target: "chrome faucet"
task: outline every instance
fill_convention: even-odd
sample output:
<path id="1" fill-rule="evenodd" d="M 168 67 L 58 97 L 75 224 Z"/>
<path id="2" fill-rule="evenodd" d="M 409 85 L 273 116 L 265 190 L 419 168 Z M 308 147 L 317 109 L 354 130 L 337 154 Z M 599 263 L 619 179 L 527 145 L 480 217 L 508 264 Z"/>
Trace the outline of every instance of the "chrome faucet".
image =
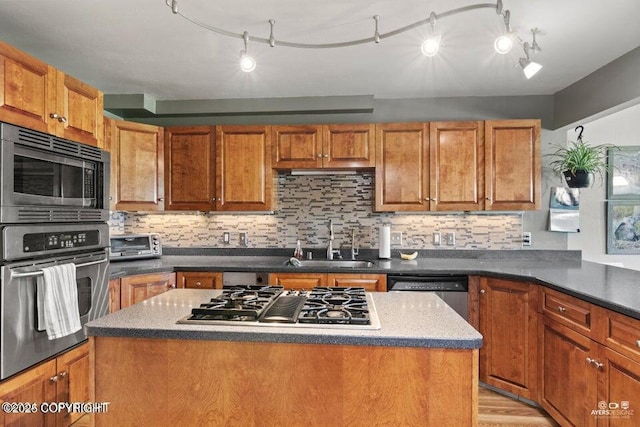
<path id="1" fill-rule="evenodd" d="M 334 250 L 333 247 L 334 234 L 333 229 L 333 220 L 329 220 L 329 236 L 327 250 L 327 259 L 329 260 L 333 260 L 334 258 L 334 253 L 338 258 L 342 258 L 342 257 L 339 250 Z"/>

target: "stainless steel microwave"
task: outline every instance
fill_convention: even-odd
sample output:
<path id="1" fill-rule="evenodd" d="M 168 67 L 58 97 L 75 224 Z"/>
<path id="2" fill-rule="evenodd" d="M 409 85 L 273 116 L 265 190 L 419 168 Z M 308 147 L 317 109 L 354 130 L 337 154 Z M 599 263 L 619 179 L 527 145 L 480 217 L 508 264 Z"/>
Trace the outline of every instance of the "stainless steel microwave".
<path id="1" fill-rule="evenodd" d="M 76 222 L 105 221 L 109 219 L 109 178 L 110 160 L 109 153 L 94 147 L 6 123 L 0 123 L 0 223 Z"/>
<path id="2" fill-rule="evenodd" d="M 110 236 L 110 261 L 129 260 L 151 258 L 159 258 L 162 254 L 162 248 L 158 234 L 129 234 L 125 235 Z"/>

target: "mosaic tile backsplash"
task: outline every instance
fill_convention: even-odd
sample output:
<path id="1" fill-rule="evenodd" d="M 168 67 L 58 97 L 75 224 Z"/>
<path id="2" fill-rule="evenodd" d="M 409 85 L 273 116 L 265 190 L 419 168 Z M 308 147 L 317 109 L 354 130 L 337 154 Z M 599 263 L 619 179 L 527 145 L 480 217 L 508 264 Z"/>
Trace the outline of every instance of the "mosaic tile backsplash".
<path id="1" fill-rule="evenodd" d="M 334 220 L 334 247 L 351 247 L 351 231 L 355 228 L 356 246 L 363 248 L 378 248 L 378 227 L 390 224 L 392 232 L 402 232 L 402 245 L 394 248 L 419 249 L 480 249 L 489 250 L 522 249 L 522 212 L 493 214 L 477 213 L 427 214 L 373 213 L 374 179 L 372 172 L 353 175 L 305 176 L 277 175 L 278 209 L 274 214 L 164 213 L 146 213 L 112 212 L 110 223 L 111 234 L 138 233 L 159 233 L 164 247 L 223 247 L 232 248 L 241 247 L 239 233 L 246 233 L 248 237 L 247 248 L 294 248 L 297 239 L 301 240 L 303 248 L 323 248 L 327 245 L 329 219 Z M 433 245 L 433 232 L 455 233 L 455 246 L 439 245 Z M 230 232 L 231 242 L 225 246 L 223 239 L 223 232 Z"/>

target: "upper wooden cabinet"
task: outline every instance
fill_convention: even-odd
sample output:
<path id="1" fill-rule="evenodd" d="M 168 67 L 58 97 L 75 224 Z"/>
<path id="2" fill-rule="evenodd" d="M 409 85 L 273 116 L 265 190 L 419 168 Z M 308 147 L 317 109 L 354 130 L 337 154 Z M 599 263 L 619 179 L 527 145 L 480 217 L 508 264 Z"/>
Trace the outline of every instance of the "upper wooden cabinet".
<path id="1" fill-rule="evenodd" d="M 119 120 L 108 120 L 110 128 L 105 134 L 108 139 L 105 143 L 105 147 L 111 151 L 111 196 L 113 204 L 112 209 L 130 211 L 160 211 L 164 209 L 164 132 L 161 127 Z"/>
<path id="2" fill-rule="evenodd" d="M 275 209 L 275 198 L 273 194 L 273 171 L 271 167 L 271 129 L 267 126 L 216 126 L 216 210 L 223 211 L 270 211 Z"/>
<path id="3" fill-rule="evenodd" d="M 103 94 L 96 89 L 7 44 L 0 41 L 0 120 L 94 146 L 100 145 L 103 131 Z"/>
<path id="4" fill-rule="evenodd" d="M 170 210 L 189 210 L 208 211 L 215 210 L 215 128 L 210 126 L 200 126 L 196 127 L 173 127 L 165 129 L 165 186 L 166 198 L 165 209 Z"/>
<path id="5" fill-rule="evenodd" d="M 375 211 L 421 211 L 429 209 L 429 123 L 389 123 L 376 125 L 376 161 L 375 184 Z"/>
<path id="6" fill-rule="evenodd" d="M 477 211 L 484 209 L 484 127 L 481 121 L 471 122 L 430 122 L 430 211 L 453 210 Z"/>
<path id="7" fill-rule="evenodd" d="M 486 210 L 528 210 L 541 209 L 541 175 L 540 132 L 541 124 L 540 120 L 501 120 L 501 121 L 485 121 L 485 182 Z"/>
<path id="8" fill-rule="evenodd" d="M 338 125 L 309 125 L 287 126 L 272 126 L 272 133 L 273 148 L 272 152 L 273 168 L 278 169 L 318 169 L 322 168 L 339 169 L 370 168 L 375 167 L 375 149 L 374 138 L 375 126 L 371 124 L 342 124 Z"/>

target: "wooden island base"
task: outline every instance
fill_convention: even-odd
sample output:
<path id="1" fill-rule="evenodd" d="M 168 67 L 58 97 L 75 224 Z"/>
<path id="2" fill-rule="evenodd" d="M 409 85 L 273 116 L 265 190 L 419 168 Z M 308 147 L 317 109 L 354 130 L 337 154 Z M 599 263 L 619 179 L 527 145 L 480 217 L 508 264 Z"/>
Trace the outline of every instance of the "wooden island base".
<path id="1" fill-rule="evenodd" d="M 468 426 L 477 424 L 478 349 L 460 349 L 388 347 L 217 341 L 90 337 L 90 345 L 95 402 L 111 402 L 106 413 L 96 414 L 95 421 L 98 426 L 130 425 L 167 426 L 185 425 L 200 426 L 368 426 L 377 425 L 400 426 Z"/>

